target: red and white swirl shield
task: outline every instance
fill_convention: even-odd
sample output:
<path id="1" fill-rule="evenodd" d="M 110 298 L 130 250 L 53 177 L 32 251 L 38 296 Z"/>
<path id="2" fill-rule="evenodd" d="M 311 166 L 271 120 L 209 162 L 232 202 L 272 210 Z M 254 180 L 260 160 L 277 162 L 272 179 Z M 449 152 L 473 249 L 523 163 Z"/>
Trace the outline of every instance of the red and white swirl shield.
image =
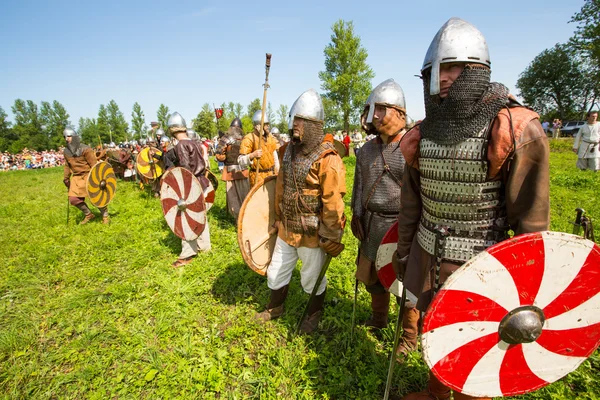
<path id="1" fill-rule="evenodd" d="M 203 192 L 206 206 L 206 211 L 210 210 L 214 203 L 216 195 L 215 189 L 211 182 L 209 182 L 207 187 L 205 188 Z"/>
<path id="2" fill-rule="evenodd" d="M 469 261 L 448 279 L 433 300 L 424 319 L 422 342 L 424 359 L 435 375 L 444 383 L 455 390 L 476 397 L 512 396 L 531 392 L 557 380 L 576 369 L 600 345 L 600 248 L 594 243 L 579 236 L 556 232 L 540 232 L 521 235 L 492 246 Z M 507 318 L 532 308 L 539 316 L 539 330 L 526 341 L 516 342 L 507 339 Z M 523 331 L 532 332 L 529 327 Z"/>
<path id="3" fill-rule="evenodd" d="M 185 240 L 193 240 L 199 237 L 206 225 L 206 206 L 202 188 L 198 179 L 189 170 L 179 167 L 170 170 L 163 175 L 161 189 L 161 200 L 163 212 L 168 225 L 175 235 Z"/>
<path id="4" fill-rule="evenodd" d="M 386 233 L 383 238 L 380 246 L 377 252 L 376 263 L 375 262 L 378 278 L 382 285 L 391 293 L 399 297 L 402 296 L 403 285 L 401 281 L 398 280 L 392 265 L 392 260 L 397 247 L 398 237 L 398 222 L 395 222 Z"/>

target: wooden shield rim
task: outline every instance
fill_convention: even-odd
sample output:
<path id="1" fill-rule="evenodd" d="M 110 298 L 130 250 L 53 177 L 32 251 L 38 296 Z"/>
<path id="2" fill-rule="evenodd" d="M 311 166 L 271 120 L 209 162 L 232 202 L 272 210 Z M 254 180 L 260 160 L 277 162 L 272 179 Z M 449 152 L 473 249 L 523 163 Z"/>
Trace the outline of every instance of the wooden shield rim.
<path id="1" fill-rule="evenodd" d="M 341 158 L 347 157 L 348 156 L 345 145 L 340 141 L 336 139 L 334 139 L 334 147 L 336 151 Z M 343 148 L 343 154 L 340 154 L 338 150 L 339 148 Z"/>
<path id="2" fill-rule="evenodd" d="M 176 167 L 171 169 L 170 169 L 165 173 L 163 174 L 163 178 L 166 178 L 169 174 L 173 174 L 177 170 L 185 171 L 184 173 L 190 174 L 193 180 L 195 180 L 200 188 L 200 192 L 199 197 L 204 205 L 205 222 L 202 229 L 198 235 L 194 238 L 187 238 L 179 236 L 175 231 L 169 224 L 166 218 L 162 194 L 163 185 L 166 183 L 164 179 L 161 180 L 161 198 L 160 196 L 161 204 L 161 208 L 163 216 L 169 228 L 174 235 L 183 240 L 189 241 L 197 239 L 203 232 L 208 222 L 207 217 L 207 208 L 204 196 L 204 190 L 201 183 L 196 176 L 195 176 L 188 170 L 182 167 Z"/>
<path id="3" fill-rule="evenodd" d="M 111 203 L 114 198 L 116 193 L 117 185 L 116 175 L 112 166 L 109 162 L 105 161 L 99 161 L 91 168 L 87 176 L 86 181 L 86 191 L 91 203 L 95 206 L 101 208 L 107 207 Z M 108 165 L 107 176 L 110 172 L 113 176 L 115 181 L 115 188 L 113 193 L 106 204 L 101 207 L 97 206 L 92 200 L 92 197 L 89 192 L 90 178 L 94 170 L 99 167 L 100 164 L 104 164 Z"/>
<path id="4" fill-rule="evenodd" d="M 146 147 L 142 148 L 135 158 L 136 164 L 136 171 L 140 174 L 146 178 L 151 179 L 158 179 L 166 173 L 164 166 L 164 165 L 161 166 L 162 172 L 161 174 L 155 177 L 152 175 L 149 176 L 141 172 L 138 167 L 139 163 L 139 159 L 144 151 L 150 151 L 147 149 L 153 149 L 161 153 L 162 155 L 162 150 L 158 148 L 151 146 L 144 146 Z"/>
<path id="5" fill-rule="evenodd" d="M 571 317 L 571 323 L 585 321 L 579 326 L 566 327 L 552 325 L 552 319 L 557 318 L 565 324 L 564 315 L 595 299 L 598 295 L 600 246 L 582 237 L 561 232 L 544 231 L 519 235 L 494 245 L 472 258 L 450 276 L 431 303 L 424 318 L 422 340 L 424 361 L 440 381 L 450 388 L 475 397 L 513 396 L 532 392 L 564 377 L 579 367 L 600 346 L 600 334 L 597 322 L 590 322 L 581 313 Z M 494 324 L 499 324 L 505 314 L 528 304 L 539 306 L 547 318 L 537 344 L 548 352 L 575 359 L 578 363 L 568 371 L 565 367 L 550 380 L 546 379 L 528 363 L 524 348 L 532 343 L 507 345 L 498 370 L 490 370 L 487 375 L 498 375 L 498 383 L 487 383 L 485 389 L 478 387 L 465 387 L 473 371 L 483 358 L 503 343 Z M 453 378 L 458 373 L 464 375 L 464 371 L 458 371 L 452 364 L 463 365 L 454 353 L 473 344 L 480 350 L 481 354 L 471 356 L 476 364 L 469 369 L 465 380 Z M 520 375 L 520 380 L 505 391 L 502 387 L 502 367 L 510 363 L 512 367 L 524 363 L 531 374 Z M 468 337 L 467 342 L 460 345 L 445 334 L 447 327 L 455 332 L 481 332 L 480 337 Z M 565 265 L 571 265 L 582 264 L 578 270 L 571 268 L 571 275 L 561 284 L 563 292 L 557 292 L 552 276 L 564 275 Z M 578 340 L 581 344 L 571 341 L 568 346 L 577 353 L 565 354 L 565 336 L 569 330 L 579 331 Z M 446 356 L 434 355 L 433 344 L 452 341 L 455 347 L 445 351 Z M 582 248 L 589 247 L 589 253 L 575 251 L 575 246 L 566 248 L 553 242 L 561 239 L 575 243 Z M 478 329 L 476 325 L 466 329 L 464 323 L 490 322 L 491 327 Z M 496 283 L 495 291 L 492 284 L 488 284 L 484 297 L 480 293 L 486 284 L 483 278 L 489 273 L 487 281 Z M 527 252 L 519 253 L 524 248 L 510 249 L 517 243 L 532 247 Z M 591 341 L 589 335 L 580 331 L 586 328 L 595 328 Z M 597 290 L 594 295 L 582 291 L 582 285 L 588 284 L 587 289 Z M 450 312 L 459 316 L 444 322 L 444 316 Z M 566 294 L 569 308 L 564 303 L 555 301 Z M 476 307 L 486 312 L 475 314 L 470 307 Z M 574 301 L 576 295 L 586 300 L 578 304 Z M 528 375 L 532 377 L 526 387 L 523 383 Z M 435 338 L 430 336 L 436 331 L 443 336 Z M 547 364 L 536 361 L 536 369 Z M 550 332 L 550 336 L 544 337 L 544 332 Z M 499 275 L 500 270 L 510 273 Z M 461 381 L 463 386 L 458 386 L 456 381 Z M 482 266 L 490 266 L 487 272 Z M 513 355 L 506 361 L 512 349 Z M 551 332 L 560 332 L 559 337 Z M 437 370 L 438 363 L 442 371 Z M 500 390 L 499 394 L 491 390 Z M 579 285 L 575 291 L 574 284 Z"/>
<path id="6" fill-rule="evenodd" d="M 243 258 L 246 264 L 254 271 L 260 275 L 266 276 L 267 272 L 268 266 L 263 269 L 256 266 L 253 259 L 246 253 L 242 239 L 242 226 L 240 222 L 241 221 L 247 207 L 248 202 L 246 200 L 252 197 L 252 195 L 258 191 L 262 186 L 271 181 L 277 179 L 277 175 L 272 175 L 267 177 L 259 184 L 252 187 L 245 199 L 242 205 L 238 216 L 237 237 L 238 245 Z M 277 235 L 277 232 L 274 233 Z M 269 262 L 270 265 L 270 259 Z"/>
<path id="7" fill-rule="evenodd" d="M 213 187 L 215 191 L 218 189 L 218 185 L 219 185 L 218 179 L 214 173 L 209 169 L 208 168 L 206 169 L 207 173 L 207 179 L 211 182 Z"/>

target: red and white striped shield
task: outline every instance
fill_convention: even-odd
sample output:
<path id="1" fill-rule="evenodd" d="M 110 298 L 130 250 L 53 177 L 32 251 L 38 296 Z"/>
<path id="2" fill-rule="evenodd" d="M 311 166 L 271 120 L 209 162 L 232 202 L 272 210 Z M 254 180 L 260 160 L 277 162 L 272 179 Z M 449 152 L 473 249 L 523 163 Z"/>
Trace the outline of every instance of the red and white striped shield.
<path id="1" fill-rule="evenodd" d="M 397 247 L 398 237 L 398 222 L 395 222 L 386 233 L 383 238 L 380 246 L 377 252 L 376 261 L 376 269 L 379 280 L 384 287 L 391 293 L 397 296 L 402 296 L 403 285 L 401 281 L 398 280 L 392 265 L 392 260 Z"/>
<path id="2" fill-rule="evenodd" d="M 600 345 L 600 248 L 592 242 L 578 236 L 557 232 L 541 232 L 521 235 L 492 246 L 469 261 L 449 278 L 433 300 L 424 319 L 422 342 L 424 359 L 435 375 L 448 386 L 462 393 L 477 397 L 511 396 L 531 392 L 559 379 L 577 368 Z"/>
<path id="3" fill-rule="evenodd" d="M 163 212 L 168 225 L 175 235 L 185 240 L 193 240 L 200 236 L 205 227 L 206 221 L 206 208 L 204 196 L 201 184 L 189 170 L 179 167 L 170 170 L 163 175 L 161 189 L 161 200 Z"/>
<path id="4" fill-rule="evenodd" d="M 203 192 L 206 206 L 206 211 L 210 210 L 214 203 L 216 195 L 216 192 L 214 187 L 210 181 Z"/>

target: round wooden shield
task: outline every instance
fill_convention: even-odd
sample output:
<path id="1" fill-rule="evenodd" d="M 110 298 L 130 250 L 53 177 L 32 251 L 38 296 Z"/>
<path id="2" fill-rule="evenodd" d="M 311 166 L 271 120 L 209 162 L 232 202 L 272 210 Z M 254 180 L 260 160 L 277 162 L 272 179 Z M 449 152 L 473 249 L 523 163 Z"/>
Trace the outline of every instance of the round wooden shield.
<path id="1" fill-rule="evenodd" d="M 340 141 L 334 139 L 334 147 L 339 156 L 342 157 L 342 158 L 348 156 L 345 145 Z"/>
<path id="2" fill-rule="evenodd" d="M 554 382 L 574 370 L 597 349 L 600 342 L 600 248 L 592 242 L 581 237 L 559 232 L 541 232 L 521 235 L 492 246 L 472 259 L 450 276 L 433 300 L 424 319 L 422 342 L 424 359 L 435 375 L 448 386 L 462 393 L 476 397 L 513 396 L 530 392 Z"/>
<path id="3" fill-rule="evenodd" d="M 206 222 L 206 208 L 203 190 L 199 181 L 189 170 L 180 167 L 176 167 L 166 172 L 162 178 L 161 193 L 161 200 L 164 217 L 174 234 L 182 239 L 190 241 L 195 239 L 201 235 L 205 228 Z"/>
<path id="4" fill-rule="evenodd" d="M 206 205 L 206 211 L 210 210 L 214 203 L 216 195 L 216 192 L 212 184 L 212 182 L 209 182 L 206 188 L 203 189 L 204 197 Z"/>
<path id="5" fill-rule="evenodd" d="M 250 268 L 261 275 L 266 275 L 274 249 L 277 236 L 277 231 L 273 226 L 275 219 L 275 200 L 276 176 L 269 176 L 252 188 L 242 204 L 238 218 L 238 244 L 244 260 Z"/>
<path id="6" fill-rule="evenodd" d="M 376 261 L 376 268 L 378 277 L 380 282 L 388 291 L 396 296 L 400 297 L 402 296 L 403 286 L 402 282 L 398 280 L 392 265 L 392 259 L 397 248 L 398 236 L 398 222 L 395 222 L 383 237 L 381 244 L 377 252 Z"/>
<path id="7" fill-rule="evenodd" d="M 164 167 L 163 163 L 161 159 L 162 151 L 154 147 L 144 147 L 136 157 L 136 168 L 139 174 L 149 179 L 156 179 L 162 175 L 164 171 Z M 150 154 L 153 153 L 153 156 Z"/>
<path id="8" fill-rule="evenodd" d="M 109 163 L 105 161 L 97 163 L 89 172 L 87 179 L 86 189 L 91 203 L 98 208 L 106 207 L 110 203 L 114 196 L 116 191 L 116 177 L 113 169 Z"/>
<path id="9" fill-rule="evenodd" d="M 206 176 L 210 181 L 215 191 L 218 189 L 219 181 L 215 174 L 210 170 L 211 169 L 206 168 Z"/>

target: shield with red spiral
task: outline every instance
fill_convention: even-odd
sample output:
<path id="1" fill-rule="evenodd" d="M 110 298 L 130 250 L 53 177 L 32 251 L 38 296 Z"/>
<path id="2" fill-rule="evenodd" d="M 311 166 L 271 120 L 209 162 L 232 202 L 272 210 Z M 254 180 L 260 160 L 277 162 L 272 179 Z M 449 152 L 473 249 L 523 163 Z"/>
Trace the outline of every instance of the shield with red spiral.
<path id="1" fill-rule="evenodd" d="M 176 236 L 189 241 L 198 238 L 205 228 L 206 222 L 206 206 L 202 186 L 196 177 L 189 170 L 179 167 L 170 170 L 163 175 L 161 189 L 161 201 L 164 216 L 170 228 Z"/>
<path id="2" fill-rule="evenodd" d="M 539 232 L 517 236 L 490 247 L 472 259 L 450 276 L 432 302 L 424 319 L 422 341 L 424 359 L 435 375 L 445 384 L 458 392 L 477 397 L 513 396 L 534 391 L 559 379 L 576 369 L 600 345 L 600 249 L 595 243 L 578 236 L 557 232 Z"/>
<path id="3" fill-rule="evenodd" d="M 392 259 L 397 248 L 398 236 L 398 222 L 395 222 L 389 229 L 384 236 L 377 252 L 376 263 L 375 262 L 378 278 L 382 285 L 391 293 L 397 296 L 402 296 L 403 285 L 401 281 L 398 280 L 392 265 Z"/>

